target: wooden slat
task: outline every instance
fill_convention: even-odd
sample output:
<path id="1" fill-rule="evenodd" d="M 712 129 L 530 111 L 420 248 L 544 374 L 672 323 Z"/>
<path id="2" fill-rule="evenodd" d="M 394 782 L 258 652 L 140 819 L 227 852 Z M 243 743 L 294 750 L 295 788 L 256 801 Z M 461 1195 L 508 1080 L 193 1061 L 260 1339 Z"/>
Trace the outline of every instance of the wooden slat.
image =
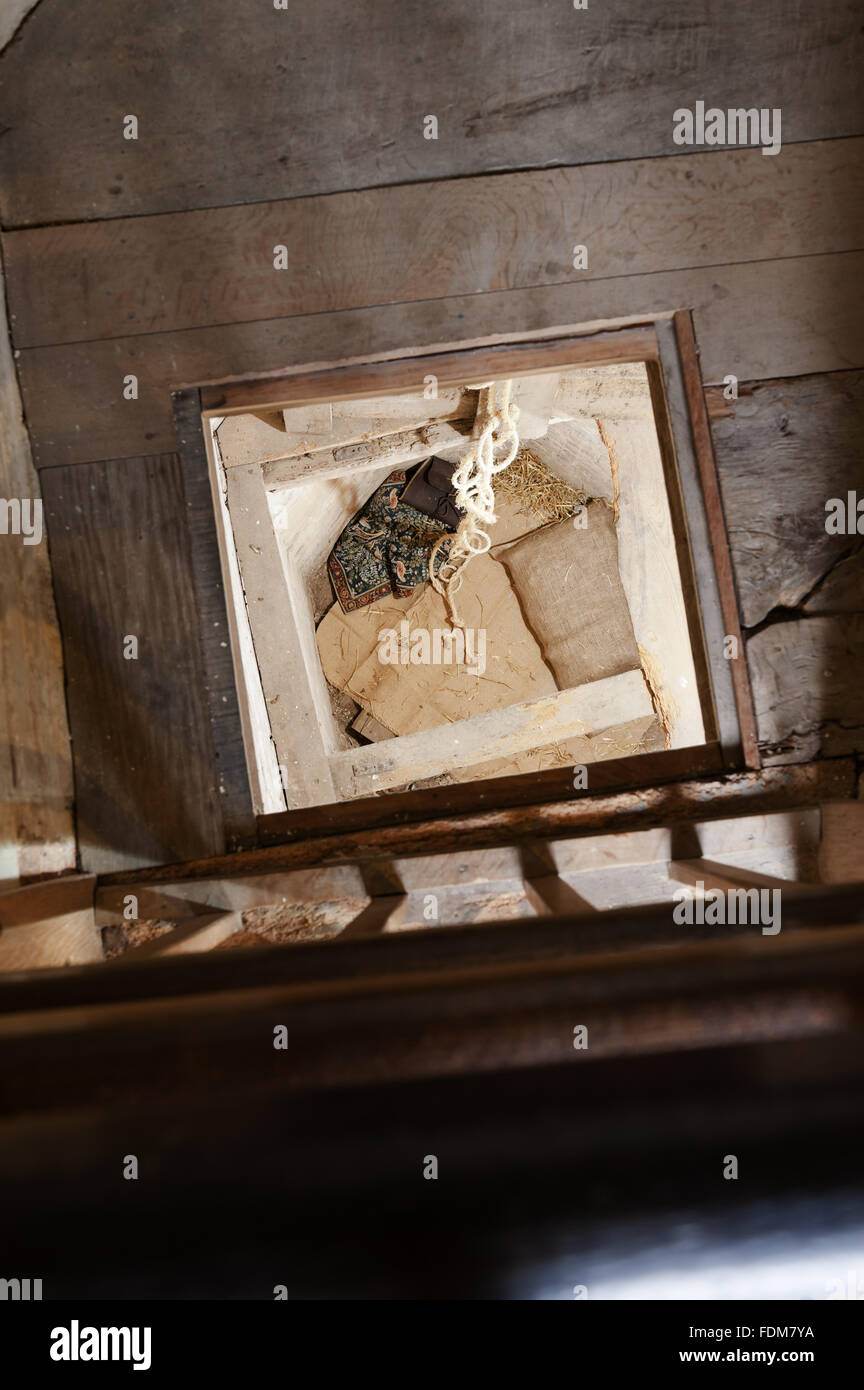
<path id="1" fill-rule="evenodd" d="M 93 906 L 95 879 L 92 875 L 66 875 L 0 894 L 0 971 L 19 971 L 85 964 L 103 960 L 103 954 L 100 934 L 95 924 Z"/>
<path id="2" fill-rule="evenodd" d="M 125 456 L 146 448 L 169 451 L 175 447 L 167 387 L 212 382 L 309 366 L 409 355 L 524 337 L 558 336 L 574 328 L 581 333 L 647 320 L 683 306 L 693 308 L 703 382 L 720 384 L 730 371 L 746 382 L 864 366 L 864 353 L 857 304 L 864 278 L 864 252 L 663 273 L 430 301 L 410 307 L 397 305 L 214 328 L 23 351 L 17 363 L 37 466 Z M 129 372 L 139 376 L 139 400 L 123 400 L 121 383 Z M 271 397 L 236 406 L 241 410 L 274 404 Z M 409 385 L 421 383 L 426 365 L 421 361 Z M 221 391 L 206 404 L 218 414 Z"/>
<path id="3" fill-rule="evenodd" d="M 805 889 L 812 892 L 820 891 L 816 886 L 804 884 L 732 865 L 727 865 L 702 858 L 685 861 L 675 860 L 668 862 L 668 872 L 670 879 L 683 885 L 695 887 L 701 884 L 707 890 L 725 891 L 732 887 L 801 891 Z"/>
<path id="4" fill-rule="evenodd" d="M 595 912 L 591 903 L 558 874 L 549 874 L 538 877 L 524 880 L 524 889 L 528 899 L 538 916 L 582 916 Z"/>
<path id="5" fill-rule="evenodd" d="M 403 915 L 408 895 L 396 893 L 372 897 L 367 904 L 342 930 L 338 935 L 338 941 L 380 936 L 385 930 Z"/>
<path id="6" fill-rule="evenodd" d="M 185 864 L 102 876 L 99 885 L 117 887 L 125 883 L 168 883 L 180 880 L 219 879 L 258 873 L 273 873 L 325 864 L 360 864 L 377 860 L 495 847 L 506 841 L 520 844 L 541 839 L 563 839 L 668 825 L 725 819 L 737 815 L 763 815 L 855 796 L 857 771 L 850 758 L 729 775 L 720 779 L 691 780 L 605 795 L 596 795 L 497 810 L 492 808 L 398 825 L 395 811 L 383 810 L 392 823 L 366 830 L 354 828 L 339 833 L 339 810 L 334 810 L 334 833 Z"/>
<path id="7" fill-rule="evenodd" d="M 300 586 L 280 554 L 260 470 L 254 466 L 243 466 L 227 470 L 227 501 L 253 641 L 288 806 L 319 804 L 337 799 L 322 729 L 333 717 L 315 645 L 312 615 Z"/>
<path id="8" fill-rule="evenodd" d="M 442 726 L 334 754 L 329 761 L 336 786 L 343 796 L 360 795 L 403 785 L 456 768 L 462 768 L 531 749 L 541 749 L 586 733 L 599 732 L 653 713 L 653 706 L 641 669 L 613 676 L 549 696 L 513 705 Z"/>
<path id="9" fill-rule="evenodd" d="M 218 778 L 211 740 L 196 617 L 180 467 L 175 455 L 121 460 L 82 468 L 52 470 L 44 481 L 46 518 L 67 672 L 67 690 L 73 746 L 80 853 L 84 868 L 103 870 L 215 852 L 224 844 Z M 138 638 L 138 660 L 124 660 L 124 637 Z"/>
<path id="10" fill-rule="evenodd" d="M 470 438 L 470 427 L 467 421 L 462 429 L 450 424 L 437 424 L 405 433 L 395 433 L 369 443 L 344 445 L 331 450 L 322 450 L 264 463 L 261 470 L 265 487 L 271 489 L 303 483 L 311 478 L 345 476 L 363 468 L 375 468 L 386 464 L 396 468 L 425 459 L 435 452 L 467 443 Z"/>
<path id="11" fill-rule="evenodd" d="M 224 207 L 157 218 L 138 217 L 9 233 L 3 238 L 15 343 L 20 348 L 186 329 L 540 285 L 573 283 L 720 265 L 746 258 L 760 261 L 859 249 L 864 210 L 864 138 L 789 147 L 780 158 L 765 158 L 748 150 L 706 153 L 383 189 L 328 198 Z M 588 246 L 588 268 L 573 269 L 573 244 Z M 274 247 L 288 248 L 288 269 L 274 269 Z M 447 256 L 440 254 L 446 228 Z"/>
<path id="12" fill-rule="evenodd" d="M 129 959 L 139 960 L 151 957 L 165 957 L 206 952 L 221 944 L 242 929 L 242 914 L 238 912 L 202 914 L 177 921 L 171 930 L 132 949 Z"/>

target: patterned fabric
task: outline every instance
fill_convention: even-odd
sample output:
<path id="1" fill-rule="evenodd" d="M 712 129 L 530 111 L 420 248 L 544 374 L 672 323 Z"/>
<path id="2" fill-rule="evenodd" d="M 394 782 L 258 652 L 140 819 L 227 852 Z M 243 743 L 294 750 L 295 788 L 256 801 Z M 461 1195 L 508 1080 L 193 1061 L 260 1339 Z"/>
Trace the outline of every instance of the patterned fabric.
<path id="1" fill-rule="evenodd" d="M 344 612 L 356 611 L 389 594 L 404 598 L 429 578 L 429 562 L 432 549 L 440 537 L 453 534 L 443 522 L 426 515 L 400 500 L 408 480 L 405 470 L 395 470 L 385 481 L 343 531 L 330 554 L 328 565 L 336 595 Z M 444 542 L 436 558 L 436 574 L 449 550 L 449 542 Z"/>

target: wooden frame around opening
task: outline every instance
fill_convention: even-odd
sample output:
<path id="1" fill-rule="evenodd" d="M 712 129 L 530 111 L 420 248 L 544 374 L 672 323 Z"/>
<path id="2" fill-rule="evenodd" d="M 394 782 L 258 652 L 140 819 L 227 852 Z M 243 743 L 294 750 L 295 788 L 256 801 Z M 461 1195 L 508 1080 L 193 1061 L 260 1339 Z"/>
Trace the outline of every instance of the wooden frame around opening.
<path id="1" fill-rule="evenodd" d="M 214 581 L 214 564 L 219 565 L 219 547 L 214 508 L 209 536 L 200 514 L 203 485 L 211 486 L 203 433 L 209 418 L 311 403 L 393 394 L 416 387 L 430 373 L 445 387 L 473 380 L 537 374 L 561 367 L 643 361 L 648 371 L 702 706 L 706 714 L 706 745 L 692 750 L 693 772 L 725 771 L 760 767 L 755 727 L 731 564 L 690 315 L 682 311 L 646 324 L 588 334 L 569 330 L 546 336 L 396 358 L 330 366 L 175 392 L 179 445 L 193 530 L 193 556 L 215 741 L 226 803 L 226 842 L 237 845 L 250 842 L 250 776 L 247 753 L 241 762 L 237 753 L 244 745 L 243 711 L 235 651 L 233 689 L 227 699 L 224 634 L 232 628 L 223 586 Z M 426 814 L 437 802 L 467 810 L 574 794 L 571 787 L 559 789 L 561 769 L 423 792 Z M 331 796 L 331 804 L 258 818 L 257 834 L 269 839 L 278 821 L 287 831 L 293 819 L 308 824 L 311 818 L 333 828 L 353 822 L 365 802 L 340 803 Z M 645 754 L 611 765 L 596 788 L 642 786 L 647 768 Z M 671 775 L 680 775 L 684 749 L 650 756 L 654 780 L 665 780 L 660 763 L 668 761 Z M 395 824 L 417 794 L 396 792 L 384 799 Z"/>

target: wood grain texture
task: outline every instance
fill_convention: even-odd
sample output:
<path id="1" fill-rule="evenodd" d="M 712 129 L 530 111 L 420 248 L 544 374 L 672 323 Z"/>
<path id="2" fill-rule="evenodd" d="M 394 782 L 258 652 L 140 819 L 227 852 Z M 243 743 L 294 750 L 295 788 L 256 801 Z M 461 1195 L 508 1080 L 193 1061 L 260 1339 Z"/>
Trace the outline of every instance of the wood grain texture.
<path id="1" fill-rule="evenodd" d="M 598 794 L 496 809 L 493 804 L 481 811 L 472 810 L 398 823 L 393 815 L 372 828 L 344 828 L 354 807 L 325 808 L 332 825 L 331 832 L 284 842 L 284 824 L 292 815 L 269 817 L 280 842 L 228 856 L 220 856 L 182 865 L 109 873 L 99 878 L 101 886 L 140 882 L 165 883 L 273 873 L 325 864 L 361 864 L 401 857 L 431 855 L 543 840 L 575 838 L 626 831 L 783 812 L 855 796 L 856 780 L 854 760 L 837 758 L 798 766 L 769 768 L 717 778 L 706 777 L 608 794 Z M 664 756 L 675 760 L 678 749 Z"/>
<path id="2" fill-rule="evenodd" d="M 327 755 L 332 751 L 325 736 L 334 719 L 316 647 L 312 612 L 295 564 L 280 552 L 260 468 L 246 464 L 227 471 L 227 502 L 248 617 L 273 739 L 288 804 L 296 807 L 338 800 Z"/>
<path id="3" fill-rule="evenodd" d="M 635 669 L 537 699 L 524 701 L 442 725 L 337 754 L 330 760 L 335 782 L 343 797 L 402 787 L 431 775 L 459 770 L 536 748 L 541 749 L 590 733 L 614 730 L 615 726 L 653 715 L 651 699 L 641 670 Z"/>
<path id="4" fill-rule="evenodd" d="M 675 330 L 679 345 L 690 426 L 694 444 L 706 514 L 724 624 L 724 651 L 727 638 L 734 638 L 735 654 L 729 662 L 740 729 L 745 766 L 758 769 L 759 761 L 753 704 L 742 647 L 740 622 L 727 536 L 701 380 L 691 314 L 679 311 L 675 316 Z"/>
<path id="5" fill-rule="evenodd" d="M 62 655 L 44 525 L 36 525 L 42 501 L 38 477 L 33 467 L 7 332 L 0 278 L 0 496 L 3 526 L 7 525 L 6 503 L 16 502 L 22 507 L 31 535 L 0 533 L 0 847 L 0 884 L 36 874 L 65 872 L 75 867 L 72 766 L 63 682 Z"/>
<path id="6" fill-rule="evenodd" d="M 174 395 L 175 418 L 183 485 L 189 558 L 194 579 L 194 599 L 216 771 L 219 785 L 221 817 L 227 846 L 236 846 L 254 839 L 255 821 L 231 642 L 232 633 L 223 581 L 223 568 L 209 463 L 202 429 L 199 392 L 191 390 Z"/>
<path id="7" fill-rule="evenodd" d="M 837 757 L 864 751 L 864 613 L 835 616 L 809 616 L 766 624 L 747 640 L 746 649 L 756 711 L 760 747 L 766 763 L 803 762 L 816 757 Z"/>
<path id="8" fill-rule="evenodd" d="M 623 276 L 860 249 L 864 212 L 864 138 L 792 146 L 775 158 L 747 149 L 434 183 L 342 195 L 11 232 L 4 236 L 14 342 L 20 348 L 188 329 L 550 284 L 577 284 Z M 588 247 L 588 268 L 573 269 L 574 243 Z M 273 268 L 276 246 L 286 250 L 287 268 Z"/>
<path id="9" fill-rule="evenodd" d="M 134 455 L 142 450 L 169 451 L 175 447 L 169 388 L 384 357 L 408 356 L 511 339 L 619 326 L 622 321 L 643 322 L 683 307 L 693 308 L 703 383 L 718 384 L 732 371 L 742 382 L 864 367 L 864 337 L 858 305 L 864 283 L 864 253 L 848 253 L 612 279 L 559 287 L 527 289 L 276 320 L 22 351 L 17 363 L 37 467 Z M 123 378 L 128 372 L 139 375 L 139 399 L 123 399 Z M 423 361 L 418 360 L 417 381 L 422 383 Z"/>
<path id="10" fill-rule="evenodd" d="M 103 959 L 101 936 L 94 919 L 95 876 L 71 874 L 54 878 L 5 893 L 0 893 L 0 972 L 19 971 L 92 963 Z"/>
<path id="11" fill-rule="evenodd" d="M 74 760 L 81 864 L 95 871 L 135 864 L 163 862 L 217 849 L 224 844 L 219 788 L 204 687 L 180 469 L 176 455 L 118 460 L 92 467 L 52 470 L 45 487 L 45 510 L 64 648 Z M 124 660 L 124 636 L 138 638 L 138 660 Z"/>
<path id="12" fill-rule="evenodd" d="M 420 0 L 297 0 L 282 12 L 265 2 L 158 0 L 133 9 L 123 0 L 89 0 L 85 8 L 43 0 L 0 63 L 6 129 L 0 154 L 5 226 L 183 210 L 513 169 L 674 155 L 672 112 L 703 97 L 724 107 L 781 107 L 786 144 L 861 132 L 862 43 L 858 0 L 834 0 L 826 7 L 795 0 L 710 0 L 694 14 L 669 7 L 668 0 L 606 0 L 577 13 L 570 4 L 492 0 L 481 6 L 441 0 L 431 8 Z M 139 117 L 139 139 L 123 140 L 123 117 L 128 112 Z M 423 139 L 425 114 L 438 115 L 438 139 Z"/>
<path id="13" fill-rule="evenodd" d="M 864 585 L 861 581 L 860 562 L 864 538 L 826 533 L 826 502 L 854 490 L 864 497 L 864 371 L 802 377 L 797 380 L 739 384 L 739 399 L 726 402 L 720 389 L 708 391 L 714 444 L 743 622 L 749 628 L 761 623 L 774 608 L 793 608 L 807 600 L 808 611 L 864 611 Z"/>

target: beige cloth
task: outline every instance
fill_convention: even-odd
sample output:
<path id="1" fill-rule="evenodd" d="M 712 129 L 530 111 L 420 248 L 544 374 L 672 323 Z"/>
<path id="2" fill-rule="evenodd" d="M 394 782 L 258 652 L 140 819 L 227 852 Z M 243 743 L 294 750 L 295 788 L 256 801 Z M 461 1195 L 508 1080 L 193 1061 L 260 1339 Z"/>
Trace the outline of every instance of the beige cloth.
<path id="1" fill-rule="evenodd" d="M 402 620 L 409 622 L 410 631 L 451 630 L 443 599 L 428 585 L 402 612 L 392 603 L 377 603 L 359 613 L 344 615 L 336 604 L 318 627 L 318 646 L 326 679 L 345 691 L 386 728 L 400 735 L 430 729 L 528 700 L 554 694 L 558 688 L 523 620 L 503 566 L 484 554 L 467 565 L 459 600 L 467 627 L 485 632 L 485 671 L 463 664 L 390 664 L 379 659 L 378 633 L 386 628 L 399 632 Z M 355 620 L 364 612 L 374 612 L 374 625 L 367 619 L 360 634 Z"/>
<path id="2" fill-rule="evenodd" d="M 546 526 L 513 543 L 495 548 L 491 554 L 505 566 L 520 602 L 525 622 L 536 638 L 560 689 L 569 689 L 642 667 L 633 626 L 618 567 L 618 546 L 612 509 L 600 500 L 586 505 L 587 525 L 582 529 L 571 519 Z"/>
<path id="3" fill-rule="evenodd" d="M 404 600 L 389 598 L 347 615 L 336 602 L 317 627 L 317 641 L 326 679 L 357 701 L 381 726 L 397 735 L 438 727 L 614 673 L 640 667 L 625 598 L 617 574 L 617 543 L 613 525 L 610 536 L 601 516 L 594 540 L 602 540 L 604 565 L 611 557 L 633 648 L 623 646 L 630 663 L 570 682 L 557 681 L 525 619 L 529 610 L 538 629 L 546 626 L 532 599 L 516 594 L 503 564 L 486 553 L 466 566 L 460 600 L 466 624 L 486 631 L 486 669 L 482 676 L 460 665 L 389 665 L 378 660 L 378 633 L 386 628 L 397 630 L 404 619 L 412 629 L 449 628 L 443 600 L 430 586 Z M 467 781 L 590 763 L 664 747 L 656 718 L 647 718 L 538 750 L 450 771 L 454 781 Z M 532 564 L 532 542 L 558 531 L 560 548 L 569 550 L 571 522 L 558 523 L 524 535 L 531 517 L 508 505 L 498 535 L 503 544 L 495 552 L 503 561 L 525 546 L 513 567 L 522 574 Z M 601 504 L 589 504 L 588 532 L 597 505 L 611 522 L 612 512 Z M 579 634 L 578 614 L 569 614 L 567 624 Z M 573 555 L 562 566 L 556 558 L 559 576 L 564 576 Z M 513 535 L 523 538 L 507 545 Z M 602 582 L 614 591 L 608 577 Z M 622 660 L 619 648 L 613 661 Z"/>

